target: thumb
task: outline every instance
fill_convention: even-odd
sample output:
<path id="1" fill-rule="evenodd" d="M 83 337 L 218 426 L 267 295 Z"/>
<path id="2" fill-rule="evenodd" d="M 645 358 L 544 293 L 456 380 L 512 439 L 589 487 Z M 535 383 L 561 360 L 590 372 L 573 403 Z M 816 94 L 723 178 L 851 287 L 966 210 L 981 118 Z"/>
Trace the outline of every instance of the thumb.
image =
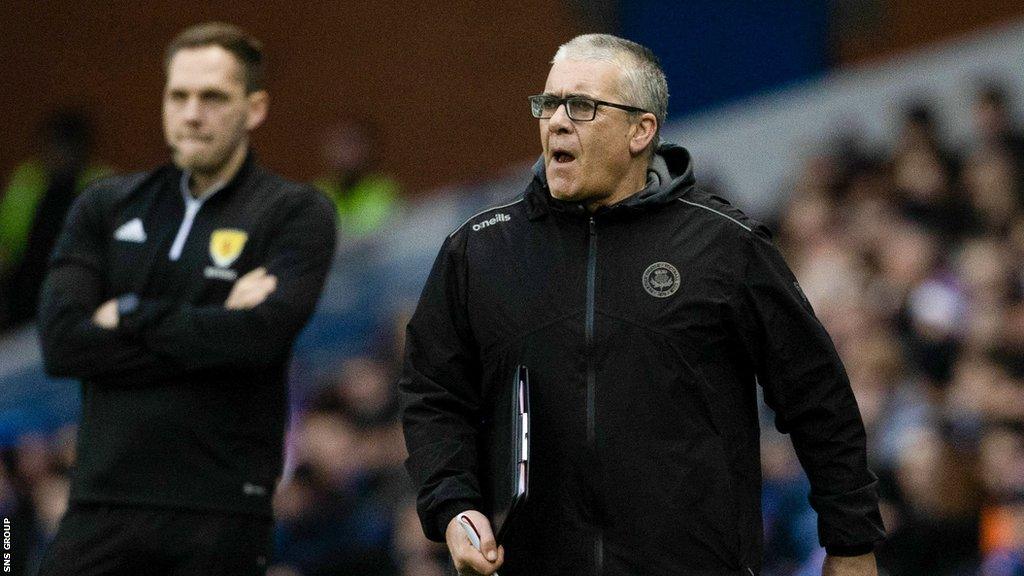
<path id="1" fill-rule="evenodd" d="M 488 561 L 495 562 L 498 558 L 497 546 L 490 523 L 485 519 L 477 524 L 477 528 L 479 532 L 481 545 L 480 551 Z"/>

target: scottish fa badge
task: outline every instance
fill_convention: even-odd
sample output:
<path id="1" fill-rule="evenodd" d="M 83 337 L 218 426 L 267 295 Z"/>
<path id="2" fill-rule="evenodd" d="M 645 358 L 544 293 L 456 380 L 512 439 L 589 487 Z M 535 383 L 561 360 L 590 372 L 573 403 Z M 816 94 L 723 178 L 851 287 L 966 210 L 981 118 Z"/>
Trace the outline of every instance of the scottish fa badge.
<path id="1" fill-rule="evenodd" d="M 681 277 L 679 272 L 672 264 L 665 262 L 657 262 L 647 267 L 643 274 L 642 281 L 644 289 L 651 295 L 658 298 L 665 298 L 674 294 L 678 289 L 681 283 Z"/>
<path id="2" fill-rule="evenodd" d="M 210 237 L 210 243 L 209 248 L 210 256 L 215 265 L 222 268 L 226 268 L 235 262 L 243 250 L 248 237 L 248 235 L 245 231 L 237 229 L 218 229 L 213 231 Z"/>

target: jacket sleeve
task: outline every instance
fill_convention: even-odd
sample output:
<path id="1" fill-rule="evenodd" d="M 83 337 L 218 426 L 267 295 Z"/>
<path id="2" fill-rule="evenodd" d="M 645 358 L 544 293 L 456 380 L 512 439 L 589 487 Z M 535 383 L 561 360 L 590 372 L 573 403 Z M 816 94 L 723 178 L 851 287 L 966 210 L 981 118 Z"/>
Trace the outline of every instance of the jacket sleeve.
<path id="1" fill-rule="evenodd" d="M 877 480 L 867 465 L 865 429 L 846 372 L 829 336 L 814 314 L 794 276 L 765 232 L 757 231 L 744 235 L 745 269 L 737 287 L 733 304 L 737 324 L 768 404 L 776 412 L 776 426 L 780 432 L 790 434 L 798 457 L 811 483 L 810 503 L 817 513 L 819 541 L 831 555 L 850 556 L 869 552 L 885 534 L 878 506 Z"/>
<path id="2" fill-rule="evenodd" d="M 212 369 L 251 369 L 269 366 L 280 362 L 290 351 L 294 340 L 314 310 L 333 259 L 336 235 L 333 210 L 325 197 L 311 190 L 282 212 L 282 218 L 272 230 L 264 266 L 269 273 L 277 277 L 277 288 L 259 306 L 244 310 L 229 310 L 220 305 L 201 305 L 158 299 L 142 299 L 137 313 L 119 329 L 124 335 L 140 339 L 147 348 L 193 370 Z"/>
<path id="3" fill-rule="evenodd" d="M 467 312 L 466 275 L 464 236 L 457 235 L 445 242 L 429 276 L 416 310 L 407 328 L 404 365 L 399 384 L 403 405 L 403 426 L 409 456 L 406 465 L 418 493 L 417 507 L 426 537 L 443 543 L 447 525 L 456 514 L 467 509 L 481 509 L 481 493 L 477 470 L 477 423 L 481 402 L 479 382 L 481 371 Z"/>
<path id="4" fill-rule="evenodd" d="M 181 373 L 181 367 L 115 331 L 100 328 L 92 323 L 92 315 L 99 306 L 110 297 L 105 294 L 106 246 L 108 232 L 103 224 L 102 189 L 93 187 L 77 199 L 69 213 L 53 253 L 41 293 L 38 325 L 45 371 L 51 376 L 80 378 L 100 383 L 139 384 L 165 379 Z"/>

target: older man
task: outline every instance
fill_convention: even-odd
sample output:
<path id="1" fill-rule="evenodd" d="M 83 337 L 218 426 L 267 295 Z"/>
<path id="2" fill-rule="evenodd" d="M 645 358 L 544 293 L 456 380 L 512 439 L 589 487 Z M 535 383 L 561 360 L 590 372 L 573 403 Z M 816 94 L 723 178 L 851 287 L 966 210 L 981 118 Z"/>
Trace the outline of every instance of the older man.
<path id="1" fill-rule="evenodd" d="M 41 574 L 172 574 L 264 574 L 270 547 L 271 499 L 282 464 L 281 452 L 286 412 L 286 370 L 292 343 L 314 308 L 334 251 L 333 209 L 324 197 L 311 187 L 290 182 L 260 167 L 249 148 L 249 132 L 263 123 L 269 102 L 263 83 L 263 54 L 259 43 L 234 26 L 212 22 L 186 29 L 168 46 L 163 104 L 164 133 L 174 162 L 150 172 L 101 181 L 77 200 L 53 255 L 42 298 L 40 324 L 44 359 L 48 373 L 82 380 L 83 406 L 70 508 L 43 563 Z"/>
<path id="2" fill-rule="evenodd" d="M 657 144 L 667 105 L 666 81 L 654 54 L 635 43 L 603 34 L 575 38 L 557 50 L 543 93 L 529 99 L 539 124 L 542 153 L 523 196 L 474 216 L 445 240 L 408 329 L 407 357 L 401 384 L 409 470 L 419 490 L 419 512 L 428 537 L 446 541 L 457 569 L 463 574 L 544 575 L 752 575 L 761 563 L 760 475 L 756 383 L 761 383 L 781 430 L 789 433 L 812 483 L 811 501 L 818 513 L 820 538 L 828 553 L 824 575 L 875 575 L 872 547 L 884 534 L 877 506 L 876 481 L 866 465 L 864 429 L 844 369 L 830 340 L 763 227 L 724 201 L 697 189 L 688 151 L 671 144 Z M 531 498 L 498 548 L 486 518 L 490 480 L 483 473 L 481 446 L 491 403 L 521 363 L 531 374 Z M 481 552 L 472 547 L 456 517 L 466 514 L 482 533 Z"/>

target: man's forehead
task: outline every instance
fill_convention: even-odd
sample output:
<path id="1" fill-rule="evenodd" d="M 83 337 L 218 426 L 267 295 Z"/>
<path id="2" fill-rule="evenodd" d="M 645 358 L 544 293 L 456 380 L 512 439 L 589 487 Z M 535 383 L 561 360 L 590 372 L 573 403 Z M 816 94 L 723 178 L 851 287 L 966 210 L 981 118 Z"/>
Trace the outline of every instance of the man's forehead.
<path id="1" fill-rule="evenodd" d="M 619 87 L 620 69 L 617 64 L 604 60 L 558 60 L 552 66 L 545 85 L 545 93 L 553 94 L 561 96 L 576 94 L 594 96 L 606 96 L 616 93 Z"/>
<path id="2" fill-rule="evenodd" d="M 238 84 L 244 88 L 244 73 L 241 64 L 233 54 L 219 46 L 206 46 L 194 48 L 184 48 L 175 53 L 169 62 L 167 78 L 168 84 L 182 85 L 205 84 Z"/>

